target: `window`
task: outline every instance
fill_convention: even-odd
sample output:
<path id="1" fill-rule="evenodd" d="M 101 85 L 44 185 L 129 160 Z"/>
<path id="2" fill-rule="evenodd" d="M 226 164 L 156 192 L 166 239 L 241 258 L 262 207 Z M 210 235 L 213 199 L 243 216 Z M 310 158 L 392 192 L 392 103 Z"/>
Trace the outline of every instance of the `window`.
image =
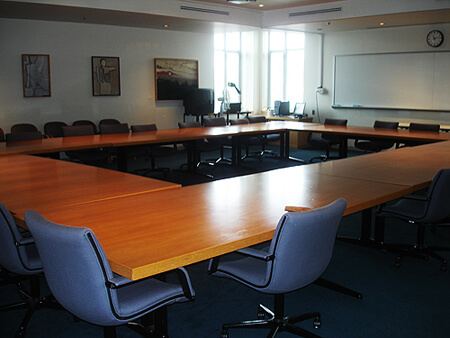
<path id="1" fill-rule="evenodd" d="M 280 31 L 272 31 L 269 33 L 268 50 L 269 81 L 268 92 L 268 106 L 273 106 L 275 100 L 287 101 L 291 101 L 291 111 L 295 103 L 304 101 L 304 50 L 305 40 L 304 33 L 299 33 Z"/>
<path id="2" fill-rule="evenodd" d="M 241 102 L 241 98 L 235 88 L 228 86 L 228 83 L 234 83 L 240 90 L 241 78 L 241 36 L 239 32 L 231 32 L 227 33 L 219 33 L 215 34 L 214 46 L 215 50 L 214 59 L 214 88 L 216 101 L 219 98 L 223 97 L 223 91 L 227 89 L 230 96 L 230 102 Z M 221 105 L 215 104 L 215 111 L 220 112 Z"/>

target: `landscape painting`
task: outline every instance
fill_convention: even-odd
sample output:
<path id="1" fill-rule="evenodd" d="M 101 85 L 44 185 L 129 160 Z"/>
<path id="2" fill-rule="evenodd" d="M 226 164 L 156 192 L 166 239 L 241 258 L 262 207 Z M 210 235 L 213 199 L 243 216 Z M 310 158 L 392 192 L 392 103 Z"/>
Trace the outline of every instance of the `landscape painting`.
<path id="1" fill-rule="evenodd" d="M 156 99 L 157 101 L 168 100 L 182 100 L 189 91 L 198 87 L 198 60 L 170 59 L 155 58 L 155 77 Z"/>

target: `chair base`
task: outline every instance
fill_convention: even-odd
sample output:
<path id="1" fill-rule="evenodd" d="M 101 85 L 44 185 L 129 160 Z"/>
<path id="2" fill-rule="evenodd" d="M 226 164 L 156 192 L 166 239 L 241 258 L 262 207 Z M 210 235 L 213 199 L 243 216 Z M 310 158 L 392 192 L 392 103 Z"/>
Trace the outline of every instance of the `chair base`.
<path id="1" fill-rule="evenodd" d="M 277 294 L 275 297 L 275 312 L 273 312 L 262 304 L 259 305 L 258 314 L 259 319 L 255 320 L 239 322 L 239 323 L 224 324 L 222 328 L 221 338 L 228 338 L 228 330 L 234 328 L 239 328 L 243 329 L 247 328 L 258 329 L 270 329 L 269 333 L 266 337 L 275 337 L 278 332 L 288 332 L 298 336 L 307 337 L 321 337 L 310 332 L 293 324 L 314 318 L 313 324 L 316 329 L 321 327 L 320 313 L 318 312 L 307 313 L 295 316 L 291 316 L 283 317 L 284 300 L 284 294 Z M 270 318 L 265 319 L 266 315 Z"/>
<path id="2" fill-rule="evenodd" d="M 383 244 L 383 250 L 388 251 L 400 252 L 395 261 L 394 266 L 398 268 L 401 266 L 401 262 L 403 257 L 407 256 L 420 259 L 427 260 L 431 257 L 441 262 L 441 266 L 440 270 L 443 272 L 447 272 L 447 266 L 448 262 L 445 258 L 437 254 L 435 251 L 450 251 L 450 247 L 432 246 L 411 245 L 393 244 Z"/>

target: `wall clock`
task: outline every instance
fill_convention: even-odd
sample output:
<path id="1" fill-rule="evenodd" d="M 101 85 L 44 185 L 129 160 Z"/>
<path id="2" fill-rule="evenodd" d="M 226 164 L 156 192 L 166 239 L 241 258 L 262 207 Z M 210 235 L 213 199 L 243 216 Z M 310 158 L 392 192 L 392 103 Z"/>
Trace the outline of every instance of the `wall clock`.
<path id="1" fill-rule="evenodd" d="M 426 39 L 429 46 L 434 47 L 438 47 L 443 44 L 444 38 L 443 34 L 441 31 L 437 30 L 433 30 L 429 32 Z"/>

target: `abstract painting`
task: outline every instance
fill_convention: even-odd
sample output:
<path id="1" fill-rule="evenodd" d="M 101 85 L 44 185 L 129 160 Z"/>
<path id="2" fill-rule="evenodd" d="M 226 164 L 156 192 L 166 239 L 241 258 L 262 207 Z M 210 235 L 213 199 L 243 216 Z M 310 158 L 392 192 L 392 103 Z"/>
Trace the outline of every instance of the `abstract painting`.
<path id="1" fill-rule="evenodd" d="M 23 87 L 23 91 L 24 97 L 51 97 L 50 74 L 50 60 L 49 55 L 26 54 L 22 54 Z"/>

